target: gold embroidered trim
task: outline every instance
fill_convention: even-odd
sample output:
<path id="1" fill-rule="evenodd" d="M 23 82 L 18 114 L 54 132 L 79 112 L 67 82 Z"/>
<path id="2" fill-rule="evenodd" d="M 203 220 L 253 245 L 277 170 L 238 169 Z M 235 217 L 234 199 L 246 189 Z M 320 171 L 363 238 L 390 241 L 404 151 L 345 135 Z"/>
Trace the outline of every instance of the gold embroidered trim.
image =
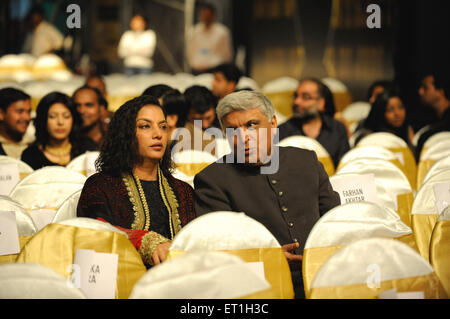
<path id="1" fill-rule="evenodd" d="M 172 240 L 176 234 L 181 230 L 181 221 L 179 217 L 178 209 L 179 205 L 176 197 L 165 176 L 163 175 L 161 170 L 158 170 L 159 178 L 159 186 L 162 198 L 169 212 L 169 219 L 171 235 Z"/>
<path id="2" fill-rule="evenodd" d="M 131 202 L 134 214 L 134 220 L 131 226 L 132 229 L 136 229 L 143 230 L 146 223 L 145 218 L 144 208 L 141 201 L 139 197 L 139 192 L 136 185 L 135 181 L 132 175 L 128 173 L 122 174 L 122 179 L 125 185 L 128 195 L 130 202 Z"/>
<path id="3" fill-rule="evenodd" d="M 170 240 L 155 232 L 151 231 L 150 232 L 143 236 L 141 240 L 141 245 L 139 249 L 139 252 L 145 264 L 151 265 L 155 264 L 153 262 L 152 256 L 155 250 L 159 244 L 167 242 L 170 242 Z"/>

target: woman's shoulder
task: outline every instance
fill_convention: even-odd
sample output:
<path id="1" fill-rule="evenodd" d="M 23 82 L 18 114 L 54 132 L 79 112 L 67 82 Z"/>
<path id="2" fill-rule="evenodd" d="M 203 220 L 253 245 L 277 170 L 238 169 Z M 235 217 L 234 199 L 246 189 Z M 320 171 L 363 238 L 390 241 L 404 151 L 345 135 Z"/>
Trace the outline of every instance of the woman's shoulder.
<path id="1" fill-rule="evenodd" d="M 119 175 L 115 175 L 102 172 L 97 172 L 90 176 L 86 179 L 85 184 L 87 186 L 99 186 L 103 188 L 115 188 L 122 183 L 122 177 Z"/>

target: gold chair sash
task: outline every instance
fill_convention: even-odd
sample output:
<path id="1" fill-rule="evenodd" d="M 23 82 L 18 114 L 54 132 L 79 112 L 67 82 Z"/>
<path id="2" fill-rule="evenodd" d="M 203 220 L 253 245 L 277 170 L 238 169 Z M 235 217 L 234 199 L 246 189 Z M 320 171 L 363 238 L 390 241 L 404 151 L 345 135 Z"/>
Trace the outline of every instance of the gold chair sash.
<path id="1" fill-rule="evenodd" d="M 305 296 L 308 300 L 310 297 L 310 288 L 315 276 L 320 268 L 328 259 L 332 255 L 344 246 L 340 245 L 337 245 L 335 246 L 321 247 L 304 249 L 303 254 L 302 272 L 305 294 Z M 414 234 L 409 234 L 411 235 L 407 235 L 395 238 L 394 239 L 398 240 L 408 245 L 416 251 L 419 252 L 415 241 Z"/>
<path id="2" fill-rule="evenodd" d="M 417 246 L 422 257 L 429 261 L 429 250 L 432 232 L 437 220 L 439 216 L 438 214 L 412 214 L 412 221 L 411 226 L 416 240 Z"/>
<path id="3" fill-rule="evenodd" d="M 412 192 L 408 192 L 410 193 L 406 193 L 397 195 L 397 213 L 405 224 L 410 227 L 411 227 L 411 213 L 412 207 L 414 200 L 414 196 Z"/>
<path id="4" fill-rule="evenodd" d="M 419 163 L 418 167 L 417 178 L 417 189 L 419 189 L 422 185 L 424 179 L 429 169 L 434 165 L 436 161 L 434 160 L 421 160 Z"/>
<path id="5" fill-rule="evenodd" d="M 262 261 L 264 264 L 264 271 L 266 279 L 271 285 L 272 289 L 263 291 L 257 293 L 242 297 L 244 299 L 260 298 L 267 299 L 291 299 L 294 297 L 294 293 L 290 269 L 285 256 L 281 248 L 279 247 L 275 247 L 273 248 L 260 248 L 231 250 L 219 250 L 221 251 L 235 255 L 247 262 L 258 262 Z M 185 251 L 175 250 L 170 250 L 167 256 L 167 260 L 185 254 Z"/>
<path id="6" fill-rule="evenodd" d="M 450 297 L 450 220 L 444 220 L 436 223 L 432 234 L 430 246 L 430 262 L 433 267 L 443 286 L 446 291 L 448 297 Z"/>
<path id="7" fill-rule="evenodd" d="M 37 263 L 51 268 L 67 278 L 71 275 L 68 271 L 69 266 L 73 264 L 75 251 L 77 249 L 89 249 L 104 253 L 114 253 L 119 255 L 116 295 L 117 299 L 128 299 L 134 285 L 146 271 L 145 267 L 139 254 L 127 237 L 120 233 L 83 228 L 57 224 L 50 224 L 32 237 L 22 250 L 18 257 L 16 262 L 21 263 Z"/>
<path id="8" fill-rule="evenodd" d="M 292 108 L 293 97 L 294 91 L 284 91 L 282 92 L 266 93 L 267 98 L 273 103 L 275 109 L 281 114 L 287 118 L 289 118 L 293 115 Z"/>
<path id="9" fill-rule="evenodd" d="M 404 278 L 380 282 L 379 288 L 370 288 L 366 283 L 342 286 L 330 287 L 319 287 L 311 289 L 311 299 L 377 299 L 379 294 L 384 291 L 396 288 L 398 292 L 402 292 L 423 291 L 425 299 L 442 299 L 446 298 L 446 294 L 436 274 L 434 272 L 427 275 L 414 277 Z"/>
<path id="10" fill-rule="evenodd" d="M 328 176 L 332 176 L 335 174 L 335 170 L 334 165 L 331 159 L 331 157 L 319 157 L 318 160 L 323 164 L 324 168 L 328 175 Z"/>
<path id="11" fill-rule="evenodd" d="M 417 165 L 414 157 L 411 151 L 408 147 L 398 147 L 396 148 L 389 148 L 390 151 L 394 153 L 401 153 L 403 154 L 404 164 L 404 169 L 403 171 L 407 174 L 405 174 L 409 181 L 413 189 L 416 190 L 417 180 Z"/>
<path id="12" fill-rule="evenodd" d="M 11 263 L 15 263 L 19 255 L 19 253 L 17 254 L 13 254 L 0 256 L 0 264 Z M 20 249 L 22 250 L 25 245 L 32 237 L 33 236 L 19 236 L 19 241 Z"/>

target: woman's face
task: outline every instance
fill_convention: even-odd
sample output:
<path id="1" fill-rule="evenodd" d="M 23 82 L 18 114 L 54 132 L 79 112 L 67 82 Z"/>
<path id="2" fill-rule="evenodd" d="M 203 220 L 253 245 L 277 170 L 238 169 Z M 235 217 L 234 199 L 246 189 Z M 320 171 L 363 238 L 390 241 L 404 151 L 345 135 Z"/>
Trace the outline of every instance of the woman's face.
<path id="1" fill-rule="evenodd" d="M 72 115 L 69 109 L 64 104 L 60 103 L 55 103 L 50 107 L 48 111 L 47 122 L 47 128 L 50 138 L 56 140 L 64 140 L 68 138 L 70 133 L 72 129 L 73 121 Z"/>
<path id="2" fill-rule="evenodd" d="M 144 105 L 139 111 L 136 118 L 136 136 L 138 145 L 139 156 L 145 160 L 159 161 L 163 156 L 167 146 L 168 132 L 168 126 L 163 111 L 159 106 L 153 105 Z"/>
<path id="3" fill-rule="evenodd" d="M 390 125 L 396 128 L 401 127 L 403 124 L 405 120 L 406 115 L 406 111 L 400 98 L 398 97 L 391 97 L 388 101 L 386 108 L 385 115 L 386 122 Z"/>

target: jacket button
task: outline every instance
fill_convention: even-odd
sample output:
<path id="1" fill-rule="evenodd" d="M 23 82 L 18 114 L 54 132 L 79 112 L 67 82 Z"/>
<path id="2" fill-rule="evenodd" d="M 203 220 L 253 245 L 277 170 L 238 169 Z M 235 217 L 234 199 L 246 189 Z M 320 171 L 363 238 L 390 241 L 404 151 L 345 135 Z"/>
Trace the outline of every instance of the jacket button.
<path id="1" fill-rule="evenodd" d="M 283 206 L 282 209 L 283 212 L 287 212 L 288 210 L 289 209 L 285 206 Z"/>
<path id="2" fill-rule="evenodd" d="M 283 194 L 283 192 L 281 191 L 277 194 L 281 197 Z"/>
<path id="3" fill-rule="evenodd" d="M 289 224 L 290 227 L 293 227 L 294 225 L 291 221 Z"/>
<path id="4" fill-rule="evenodd" d="M 276 184 L 277 182 L 278 181 L 274 179 L 272 180 L 271 181 L 272 184 Z"/>

